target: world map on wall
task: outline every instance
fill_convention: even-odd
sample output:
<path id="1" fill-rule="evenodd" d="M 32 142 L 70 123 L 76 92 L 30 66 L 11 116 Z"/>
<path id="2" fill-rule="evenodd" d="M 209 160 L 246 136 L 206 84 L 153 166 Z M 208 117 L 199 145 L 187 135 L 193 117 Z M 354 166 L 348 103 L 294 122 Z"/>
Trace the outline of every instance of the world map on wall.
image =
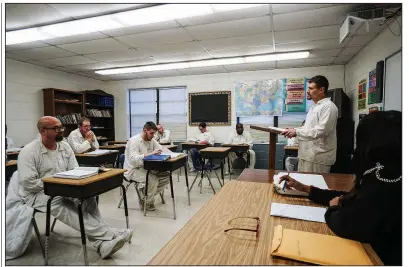
<path id="1" fill-rule="evenodd" d="M 285 95 L 284 92 L 284 84 L 282 79 L 269 79 L 271 80 L 249 81 L 241 81 L 235 82 L 236 113 L 237 116 L 255 116 L 259 115 L 272 116 L 282 116 Z"/>

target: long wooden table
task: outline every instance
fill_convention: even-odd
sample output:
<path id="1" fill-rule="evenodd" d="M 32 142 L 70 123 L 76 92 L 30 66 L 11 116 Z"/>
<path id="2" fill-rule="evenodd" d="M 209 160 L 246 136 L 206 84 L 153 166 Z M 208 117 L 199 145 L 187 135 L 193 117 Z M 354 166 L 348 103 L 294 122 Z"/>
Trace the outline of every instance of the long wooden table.
<path id="1" fill-rule="evenodd" d="M 209 201 L 149 263 L 149 265 L 284 265 L 299 265 L 304 263 L 282 258 L 272 257 L 271 251 L 274 226 L 281 224 L 285 228 L 324 234 L 333 235 L 326 224 L 285 218 L 274 217 L 270 215 L 271 202 L 306 205 L 311 206 L 319 206 L 304 198 L 298 198 L 279 195 L 273 191 L 272 177 L 275 170 L 254 170 L 246 169 L 239 178 L 239 181 L 233 181 L 227 184 Z M 227 222 L 239 216 L 256 216 L 260 218 L 260 231 L 258 239 L 254 232 L 236 231 L 224 232 L 229 226 Z M 324 176 L 330 189 L 347 190 L 352 186 L 352 175 L 347 175 L 328 174 Z M 363 245 L 375 265 L 381 265 L 382 263 L 369 245 Z"/>

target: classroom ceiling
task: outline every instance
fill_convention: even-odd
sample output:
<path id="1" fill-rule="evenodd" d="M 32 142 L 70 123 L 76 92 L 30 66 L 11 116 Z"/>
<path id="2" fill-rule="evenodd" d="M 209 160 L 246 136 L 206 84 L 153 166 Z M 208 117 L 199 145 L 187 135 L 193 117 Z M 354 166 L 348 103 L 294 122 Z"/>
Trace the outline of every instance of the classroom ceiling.
<path id="1" fill-rule="evenodd" d="M 314 66 L 321 66 L 345 64 L 379 33 L 384 27 L 372 28 L 368 34 L 360 33 L 353 37 L 349 37 L 343 44 L 339 44 L 339 29 L 347 14 L 363 4 L 272 4 L 239 10 L 229 11 L 217 14 L 200 16 L 140 26 L 123 28 L 99 32 L 6 46 L 6 57 L 40 66 L 102 80 L 118 80 L 220 73 Z M 6 4 L 6 31 L 22 29 L 106 14 L 150 6 L 143 4 Z M 102 69 L 195 60 L 292 51 L 310 50 L 310 58 L 263 63 L 251 63 L 178 70 L 158 71 L 103 76 L 95 73 L 95 70 Z"/>

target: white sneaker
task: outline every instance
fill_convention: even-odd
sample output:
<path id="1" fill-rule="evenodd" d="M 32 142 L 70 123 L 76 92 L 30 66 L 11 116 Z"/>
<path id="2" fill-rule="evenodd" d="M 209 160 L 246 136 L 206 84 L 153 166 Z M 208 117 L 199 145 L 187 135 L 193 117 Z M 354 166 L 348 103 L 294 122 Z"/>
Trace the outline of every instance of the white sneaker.
<path id="1" fill-rule="evenodd" d="M 124 237 L 125 243 L 129 242 L 131 239 L 133 235 L 133 229 L 122 229 L 117 231 L 117 237 L 121 237 L 120 236 Z"/>
<path id="2" fill-rule="evenodd" d="M 125 237 L 121 235 L 121 236 L 118 237 L 110 241 L 103 241 L 99 248 L 99 252 L 102 258 L 104 259 L 109 257 L 123 247 L 125 243 Z"/>

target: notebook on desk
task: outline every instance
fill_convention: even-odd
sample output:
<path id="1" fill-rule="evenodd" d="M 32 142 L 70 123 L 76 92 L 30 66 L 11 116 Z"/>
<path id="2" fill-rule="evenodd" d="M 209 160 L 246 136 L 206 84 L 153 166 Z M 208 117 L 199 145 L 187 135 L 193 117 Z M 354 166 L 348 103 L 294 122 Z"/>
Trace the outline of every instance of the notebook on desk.
<path id="1" fill-rule="evenodd" d="M 144 157 L 143 160 L 150 161 L 163 161 L 167 160 L 172 156 L 168 155 L 151 155 Z"/>
<path id="2" fill-rule="evenodd" d="M 52 176 L 55 177 L 60 178 L 75 179 L 82 179 L 98 174 L 99 170 L 99 168 L 97 167 L 77 167 L 72 170 L 57 173 Z"/>
<path id="3" fill-rule="evenodd" d="M 297 173 L 289 173 L 289 176 L 298 181 L 306 185 L 310 185 L 321 189 L 328 189 L 328 187 L 322 175 L 307 174 Z M 287 186 L 284 190 L 283 188 L 284 186 L 284 182 L 283 180 L 280 184 L 279 181 L 280 177 L 285 176 L 283 175 L 288 175 L 288 173 L 281 172 L 279 173 L 273 177 L 274 181 L 274 188 L 276 192 L 283 195 L 300 196 L 308 196 L 308 193 L 299 191 L 291 188 Z"/>
<path id="4" fill-rule="evenodd" d="M 361 243 L 355 241 L 334 236 L 294 230 L 284 229 L 281 225 L 277 225 L 274 229 L 274 235 L 272 245 L 272 256 L 277 256 L 314 264 L 325 265 L 373 265 L 373 264 L 366 252 Z"/>

